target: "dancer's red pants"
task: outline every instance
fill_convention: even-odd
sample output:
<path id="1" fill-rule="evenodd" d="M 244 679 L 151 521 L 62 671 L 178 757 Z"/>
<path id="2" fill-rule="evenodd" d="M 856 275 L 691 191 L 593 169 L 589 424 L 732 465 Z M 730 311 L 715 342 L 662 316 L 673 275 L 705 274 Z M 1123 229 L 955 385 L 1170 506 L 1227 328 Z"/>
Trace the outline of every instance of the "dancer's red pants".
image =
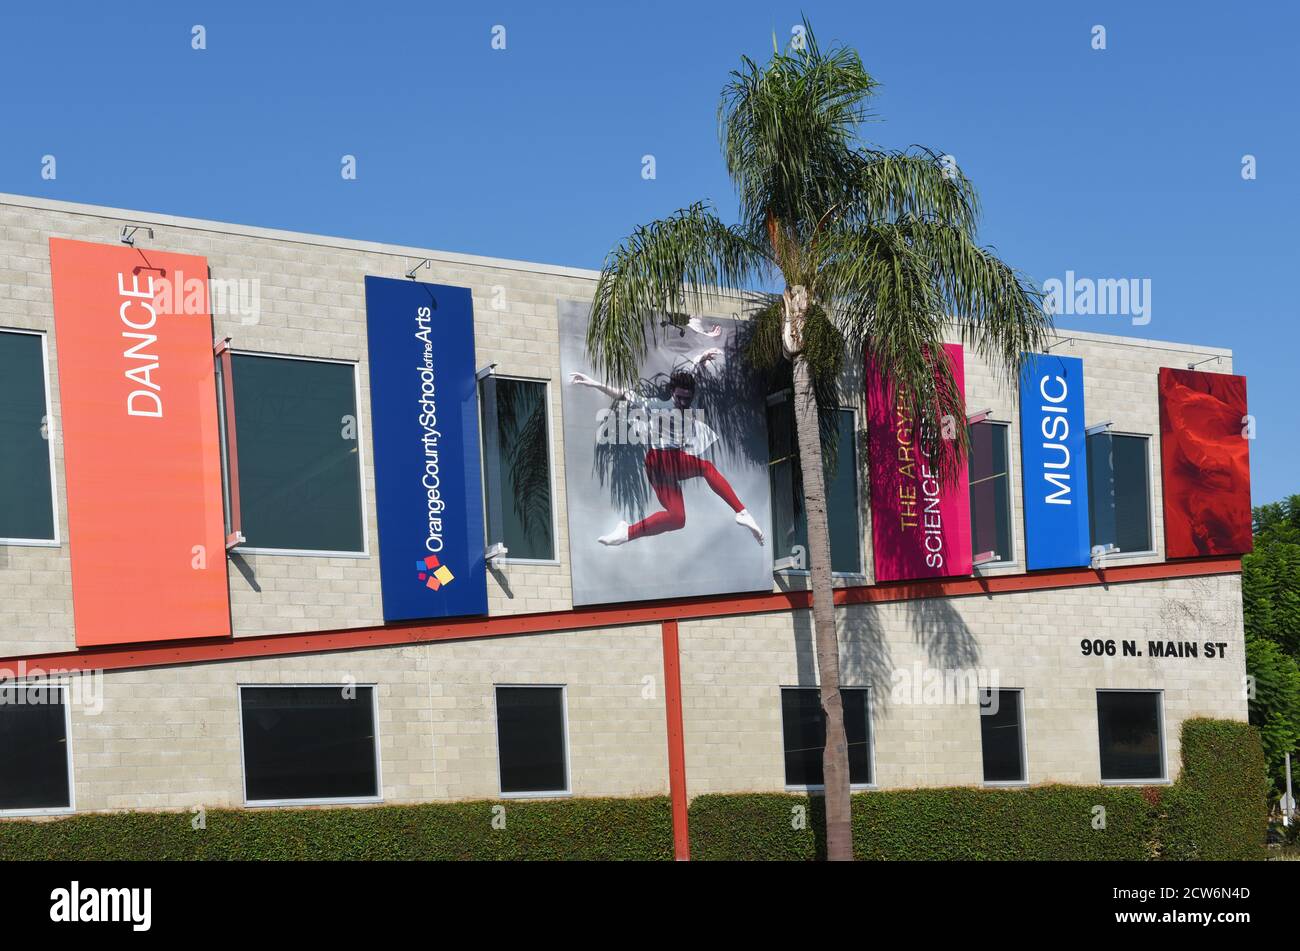
<path id="1" fill-rule="evenodd" d="M 645 466 L 649 482 L 664 510 L 652 514 L 629 527 L 628 534 L 629 540 L 682 529 L 687 521 L 680 482 L 688 478 L 703 477 L 711 489 L 735 511 L 740 512 L 744 507 L 726 479 L 712 463 L 679 449 L 651 449 L 646 453 Z"/>

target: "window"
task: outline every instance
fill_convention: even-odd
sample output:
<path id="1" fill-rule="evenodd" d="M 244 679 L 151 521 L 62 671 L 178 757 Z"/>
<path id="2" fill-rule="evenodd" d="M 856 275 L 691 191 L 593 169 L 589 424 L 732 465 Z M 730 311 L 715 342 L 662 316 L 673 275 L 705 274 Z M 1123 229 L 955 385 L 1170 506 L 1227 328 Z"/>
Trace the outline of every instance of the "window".
<path id="1" fill-rule="evenodd" d="M 42 334 L 0 331 L 0 447 L 0 542 L 56 542 L 52 470 L 52 446 L 49 434 L 45 348 L 45 338 Z"/>
<path id="2" fill-rule="evenodd" d="M 247 549 L 356 554 L 365 551 L 355 369 L 353 364 L 241 354 L 232 357 L 241 520 Z"/>
<path id="3" fill-rule="evenodd" d="M 1121 553 L 1145 553 L 1153 550 L 1151 519 L 1148 437 L 1101 432 L 1087 436 L 1088 490 L 1092 546 L 1114 544 Z"/>
<path id="4" fill-rule="evenodd" d="M 791 400 L 785 392 L 769 398 L 768 416 L 774 559 L 793 559 L 796 567 L 807 568 L 807 529 Z M 826 484 L 832 571 L 845 574 L 861 574 L 861 534 L 859 519 L 855 416 L 853 410 L 841 409 L 837 411 L 838 442 L 834 457 L 826 456 Z"/>
<path id="5" fill-rule="evenodd" d="M 500 789 L 503 794 L 528 795 L 568 793 L 567 732 L 564 688 L 560 686 L 496 686 L 496 704 Z"/>
<path id="6" fill-rule="evenodd" d="M 240 693 L 246 802 L 306 802 L 328 800 L 377 800 L 380 795 L 374 690 L 372 686 L 321 685 L 317 686 L 241 686 Z"/>
<path id="7" fill-rule="evenodd" d="M 988 689 L 980 692 L 980 719 L 983 760 L 983 777 L 985 783 L 1018 783 L 1026 781 L 1023 722 L 1022 691 L 1018 689 Z"/>
<path id="8" fill-rule="evenodd" d="M 38 812 L 70 809 L 72 805 L 66 693 L 63 687 L 39 684 L 0 686 L 0 794 L 0 811 L 19 812 Z"/>
<path id="9" fill-rule="evenodd" d="M 1099 690 L 1097 698 L 1101 775 L 1102 781 L 1156 781 L 1166 779 L 1162 721 L 1162 698 L 1158 691 Z"/>
<path id="10" fill-rule="evenodd" d="M 482 382 L 482 403 L 487 544 L 505 544 L 509 560 L 555 560 L 551 475 L 548 390 L 546 382 L 490 376 Z"/>
<path id="11" fill-rule="evenodd" d="M 825 730 L 819 688 L 782 688 L 781 696 L 786 785 L 794 787 L 815 787 L 824 785 L 823 754 L 825 743 Z M 841 694 L 849 756 L 850 783 L 856 785 L 870 785 L 872 780 L 869 688 L 842 688 Z"/>
<path id="12" fill-rule="evenodd" d="M 995 562 L 1013 561 L 1014 554 L 1012 546 L 1009 441 L 1009 427 L 1006 423 L 982 422 L 970 427 L 969 473 L 971 525 L 973 556 L 991 552 L 996 554 Z"/>

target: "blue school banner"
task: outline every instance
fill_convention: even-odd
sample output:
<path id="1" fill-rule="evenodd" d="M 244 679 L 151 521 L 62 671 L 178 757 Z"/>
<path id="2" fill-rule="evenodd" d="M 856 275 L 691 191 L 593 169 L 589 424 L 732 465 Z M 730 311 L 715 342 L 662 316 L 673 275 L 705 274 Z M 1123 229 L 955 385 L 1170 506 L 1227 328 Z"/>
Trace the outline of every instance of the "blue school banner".
<path id="1" fill-rule="evenodd" d="M 1082 362 L 1081 358 L 1027 353 L 1020 381 L 1020 425 L 1028 570 L 1083 566 L 1090 563 L 1090 545 Z"/>
<path id="2" fill-rule="evenodd" d="M 487 603 L 472 298 L 469 289 L 372 276 L 365 277 L 371 409 L 383 612 L 386 621 L 438 618 L 486 614 Z"/>

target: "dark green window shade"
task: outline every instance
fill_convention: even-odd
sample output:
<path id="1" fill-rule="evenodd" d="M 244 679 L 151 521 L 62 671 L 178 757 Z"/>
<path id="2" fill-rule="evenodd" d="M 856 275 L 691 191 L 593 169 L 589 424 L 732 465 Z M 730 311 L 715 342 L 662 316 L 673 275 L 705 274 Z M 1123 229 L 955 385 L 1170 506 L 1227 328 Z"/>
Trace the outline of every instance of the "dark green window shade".
<path id="1" fill-rule="evenodd" d="M 1152 550 L 1150 485 L 1148 467 L 1148 438 L 1143 436 L 1117 435 L 1104 432 L 1087 436 L 1087 453 L 1091 540 L 1093 545 L 1115 544 L 1121 552 L 1143 552 Z"/>
<path id="2" fill-rule="evenodd" d="M 334 552 L 359 552 L 364 549 L 358 426 L 353 365 L 237 354 L 232 359 L 242 529 L 247 547 Z"/>
<path id="3" fill-rule="evenodd" d="M 45 383 L 42 338 L 36 334 L 0 332 L 0 448 L 0 529 L 0 539 L 29 540 L 53 540 L 55 536 Z"/>
<path id="4" fill-rule="evenodd" d="M 298 687 L 245 687 L 240 690 L 246 799 L 250 801 L 375 798 L 379 794 L 376 758 L 373 687 L 356 687 L 348 692 L 341 685 Z"/>
<path id="5" fill-rule="evenodd" d="M 791 403 L 789 398 L 768 406 L 769 464 L 772 504 L 774 558 L 778 560 L 796 555 L 798 549 L 807 554 L 807 527 Z M 835 459 L 826 458 L 826 481 L 832 571 L 854 574 L 861 572 L 856 443 L 853 411 L 841 409 L 837 411 L 838 438 Z"/>
<path id="6" fill-rule="evenodd" d="M 550 447 L 546 383 L 490 377 L 483 382 L 482 393 L 487 540 L 489 544 L 504 543 L 510 559 L 554 560 L 555 556 L 550 475 Z"/>
<path id="7" fill-rule="evenodd" d="M 983 422 L 970 427 L 969 473 L 972 540 L 972 555 L 978 555 L 991 551 L 996 553 L 1000 562 L 1012 559 L 1008 426 L 1000 423 Z"/>
<path id="8" fill-rule="evenodd" d="M 1160 695 L 1152 691 L 1108 691 L 1098 691 L 1097 700 L 1101 779 L 1113 781 L 1165 779 L 1161 731 Z"/>
<path id="9" fill-rule="evenodd" d="M 818 688 L 783 688 L 781 692 L 783 743 L 785 762 L 785 783 L 790 786 L 819 786 L 824 784 L 823 757 L 825 742 L 825 727 Z M 870 720 L 869 691 L 865 688 L 843 688 L 841 692 L 851 783 L 864 785 L 872 783 L 870 747 Z"/>
<path id="10" fill-rule="evenodd" d="M 501 686 L 496 688 L 496 703 L 500 788 L 502 793 L 566 792 L 568 787 L 564 717 L 564 690 L 559 687 L 513 687 Z"/>
<path id="11" fill-rule="evenodd" d="M 1023 752 L 1023 729 L 1020 690 L 984 690 L 980 697 L 980 717 L 983 763 L 983 777 L 985 782 L 1021 782 L 1026 779 Z"/>
<path id="12" fill-rule="evenodd" d="M 11 686 L 0 688 L 0 765 L 0 810 L 36 810 L 66 808 L 71 805 L 68 768 L 68 750 L 66 730 L 65 695 L 62 688 L 43 686 Z"/>

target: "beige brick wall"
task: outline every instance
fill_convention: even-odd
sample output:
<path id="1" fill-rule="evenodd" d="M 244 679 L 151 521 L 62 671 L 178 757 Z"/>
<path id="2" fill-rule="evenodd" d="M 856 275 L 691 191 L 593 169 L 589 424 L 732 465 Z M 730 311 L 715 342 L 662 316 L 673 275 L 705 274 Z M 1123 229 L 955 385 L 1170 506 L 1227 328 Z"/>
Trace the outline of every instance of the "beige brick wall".
<path id="1" fill-rule="evenodd" d="M 573 796 L 641 796 L 667 793 L 667 753 L 660 628 L 635 627 L 346 652 L 104 674 L 102 712 L 72 706 L 72 749 L 77 810 L 237 806 L 243 803 L 238 686 L 255 684 L 376 684 L 379 721 L 382 790 L 385 803 L 499 797 L 493 685 L 502 684 L 566 684 L 571 790 Z"/>
<path id="2" fill-rule="evenodd" d="M 965 704 L 915 702 L 909 686 L 931 669 L 981 670 L 1000 687 L 1023 688 L 1029 782 L 1099 783 L 1100 778 L 1095 691 L 1099 688 L 1162 689 L 1169 779 L 1175 778 L 1179 762 L 1179 730 L 1182 720 L 1196 715 L 1246 719 L 1244 655 L 1240 635 L 1240 577 L 1215 577 L 1059 590 L 857 606 L 839 611 L 842 686 L 872 687 L 876 782 L 886 788 L 983 782 L 978 708 Z M 804 612 L 684 623 L 680 627 L 687 765 L 690 793 L 784 789 L 779 691 L 782 686 L 815 686 L 818 682 L 810 618 Z M 1146 655 L 1148 639 L 1228 641 L 1225 658 L 1154 658 Z M 1090 657 L 1081 654 L 1080 639 L 1136 639 L 1142 657 Z"/>
<path id="3" fill-rule="evenodd" d="M 0 196 L 0 326 L 44 331 L 49 339 L 56 486 L 61 546 L 0 546 L 0 657 L 74 649 L 63 465 L 48 250 L 52 235 L 112 244 L 122 223 L 149 223 L 156 232 L 148 246 L 207 256 L 214 279 L 260 281 L 261 312 L 255 321 L 218 315 L 214 329 L 241 350 L 344 360 L 358 366 L 369 556 L 346 558 L 247 553 L 231 560 L 230 588 L 236 636 L 335 629 L 381 623 L 362 278 L 367 274 L 400 276 L 424 257 L 434 261 L 419 279 L 470 287 L 474 296 L 478 363 L 496 362 L 498 373 L 549 381 L 556 499 L 556 565 L 506 564 L 488 575 L 491 614 L 570 609 L 556 300 L 590 296 L 591 272 Z M 497 784 L 491 685 L 502 682 L 567 683 L 573 794 L 640 795 L 667 791 L 659 630 L 649 627 L 541 635 L 107 674 L 103 713 L 74 712 L 73 745 L 79 809 L 239 804 L 241 800 L 237 690 L 239 683 L 340 682 L 345 676 L 378 684 L 385 801 L 495 797 Z M 922 666 L 996 668 L 1002 686 L 1024 686 L 1031 781 L 1095 782 L 1098 778 L 1095 695 L 1098 686 L 1163 688 L 1170 775 L 1178 768 L 1178 723 L 1192 714 L 1245 717 L 1239 577 L 1227 576 L 852 608 L 842 612 L 845 683 L 875 686 L 876 770 L 883 787 L 980 781 L 979 720 L 970 707 L 892 702 L 892 671 Z M 779 687 L 817 682 L 808 617 L 803 612 L 682 624 L 689 791 L 783 788 Z M 1231 370 L 1226 351 L 1076 333 L 1060 352 L 1085 358 L 1087 421 L 1114 420 L 1115 431 L 1152 434 L 1153 538 L 1162 558 L 1156 370 L 1222 354 L 1217 370 Z M 989 573 L 1022 572 L 1024 547 L 1016 392 L 968 352 L 966 402 L 1010 423 L 1016 565 Z M 1230 642 L 1227 659 L 1087 658 L 1079 654 L 1080 637 L 1135 638 L 1142 648 L 1157 631 L 1177 640 L 1205 640 L 1207 630 Z M 871 580 L 864 472 L 859 472 L 865 580 Z M 846 372 L 846 400 L 862 414 L 861 367 Z M 803 586 L 803 577 L 778 576 L 777 588 Z"/>
<path id="4" fill-rule="evenodd" d="M 239 684 L 377 684 L 383 799 L 388 802 L 498 798 L 494 684 L 566 684 L 571 790 L 573 796 L 664 795 L 668 786 L 661 636 L 656 625 L 107 673 L 100 712 L 73 705 L 72 748 L 78 810 L 231 806 L 242 804 L 238 693 Z M 1246 717 L 1241 641 L 1219 632 L 1240 624 L 1235 575 L 1053 591 L 859 606 L 839 611 L 843 685 L 874 687 L 872 724 L 876 783 L 883 788 L 982 783 L 979 713 L 971 703 L 914 702 L 909 679 L 930 668 L 981 670 L 980 684 L 1023 688 L 1029 782 L 1098 783 L 1097 688 L 1160 689 L 1164 698 L 1164 733 L 1169 779 L 1178 775 L 1180 723 L 1192 716 Z M 680 634 L 688 793 L 784 790 L 780 688 L 818 684 L 808 614 L 802 612 L 681 623 Z M 1154 658 L 1146 656 L 1149 638 L 1230 641 L 1226 658 Z M 1137 639 L 1143 657 L 1084 657 L 1078 643 L 1083 638 Z"/>

